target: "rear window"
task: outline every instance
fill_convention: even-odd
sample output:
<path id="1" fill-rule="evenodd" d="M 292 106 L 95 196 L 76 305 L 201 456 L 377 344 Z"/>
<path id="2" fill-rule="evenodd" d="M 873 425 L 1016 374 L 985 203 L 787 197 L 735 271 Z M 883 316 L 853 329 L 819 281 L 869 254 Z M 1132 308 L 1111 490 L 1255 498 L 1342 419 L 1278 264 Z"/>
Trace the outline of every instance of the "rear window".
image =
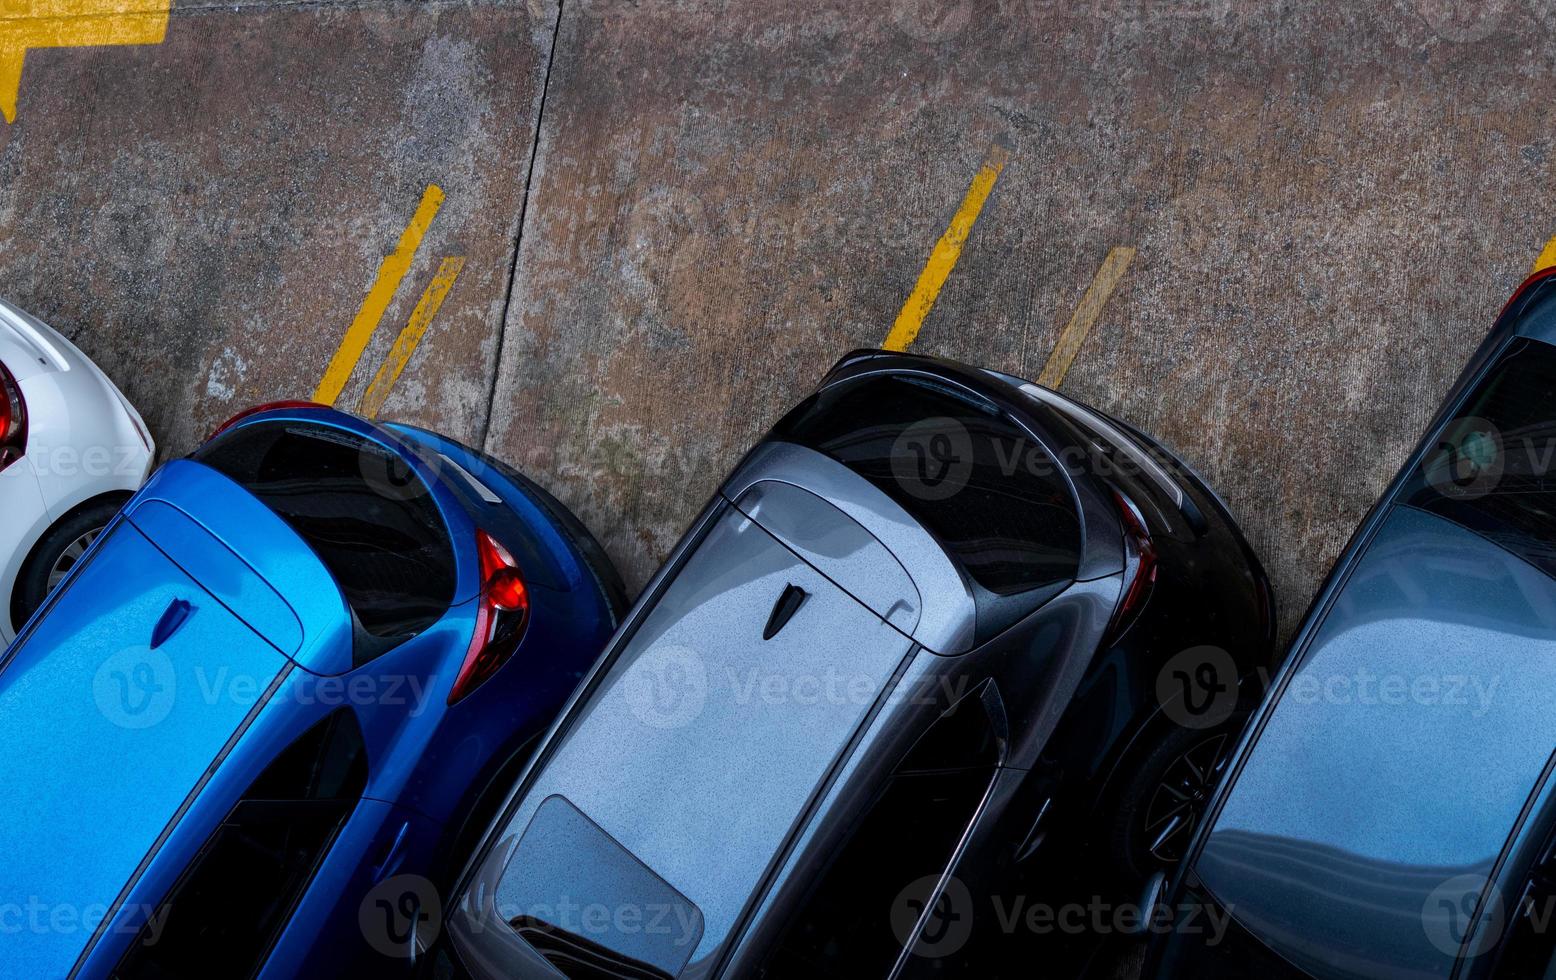
<path id="1" fill-rule="evenodd" d="M 828 389 L 804 403 L 779 424 L 776 436 L 824 453 L 874 484 L 929 530 L 983 589 L 1000 596 L 1012 595 L 1072 579 L 1079 564 L 1080 526 L 1066 480 L 1045 450 L 1006 418 L 971 399 L 907 376 L 883 375 Z"/>
<path id="2" fill-rule="evenodd" d="M 1480 533 L 1550 574 L 1556 575 L 1556 347 L 1526 340 L 1500 362 L 1467 401 L 1461 413 L 1445 427 L 1423 462 L 1424 484 L 1409 499 L 1409 503 Z"/>
<path id="3" fill-rule="evenodd" d="M 362 629 L 375 638 L 406 639 L 432 625 L 447 611 L 456 590 L 456 565 L 448 530 L 426 484 L 408 468 L 400 457 L 375 442 L 339 429 L 297 422 L 254 423 L 229 432 L 195 453 L 193 458 L 223 473 L 259 498 L 305 540 L 337 581 Z"/>

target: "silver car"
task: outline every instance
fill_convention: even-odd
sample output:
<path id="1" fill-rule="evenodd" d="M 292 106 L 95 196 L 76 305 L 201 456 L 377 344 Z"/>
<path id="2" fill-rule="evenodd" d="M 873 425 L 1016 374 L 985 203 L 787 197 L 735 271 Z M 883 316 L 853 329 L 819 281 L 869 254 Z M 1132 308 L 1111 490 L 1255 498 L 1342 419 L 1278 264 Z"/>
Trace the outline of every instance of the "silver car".
<path id="1" fill-rule="evenodd" d="M 1017 378 L 929 358 L 864 351 L 849 356 L 742 461 L 688 531 L 530 762 L 454 891 L 440 964 L 482 977 L 898 976 L 931 966 L 958 976 L 997 942 L 981 898 L 1095 845 L 1098 875 L 1131 885 L 1176 859 L 1240 718 L 1239 682 L 1270 661 L 1275 626 L 1264 573 L 1220 501 L 1177 459 L 1123 424 Z M 1212 711 L 1177 696 L 1171 666 L 1184 651 L 1209 650 L 1228 692 Z"/>

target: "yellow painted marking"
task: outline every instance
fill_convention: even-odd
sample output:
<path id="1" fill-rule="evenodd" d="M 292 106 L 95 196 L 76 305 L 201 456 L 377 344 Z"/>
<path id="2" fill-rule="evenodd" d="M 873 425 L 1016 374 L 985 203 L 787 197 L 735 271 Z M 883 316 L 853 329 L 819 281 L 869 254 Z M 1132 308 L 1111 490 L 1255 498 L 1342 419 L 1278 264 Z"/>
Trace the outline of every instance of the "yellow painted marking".
<path id="1" fill-rule="evenodd" d="M 904 351 L 913 343 L 942 288 L 953 269 L 986 201 L 1007 161 L 1009 150 L 997 144 L 990 149 L 949 226 L 932 251 L 912 293 L 906 301 L 882 346 L 887 350 Z"/>
<path id="2" fill-rule="evenodd" d="M 436 185 L 428 185 L 414 215 L 400 237 L 395 251 L 382 260 L 375 279 L 326 370 L 313 396 L 313 401 L 333 405 L 350 378 L 373 333 L 379 324 L 400 283 L 406 274 L 425 233 L 436 215 L 444 198 L 444 192 Z"/>
<path id="3" fill-rule="evenodd" d="M 1556 237 L 1552 237 L 1547 243 L 1535 261 L 1531 270 L 1531 274 L 1556 265 Z"/>
<path id="4" fill-rule="evenodd" d="M 362 397 L 358 411 L 364 417 L 375 418 L 428 329 L 465 263 L 464 257 L 444 258 L 433 279 L 421 296 L 407 323 L 398 336 L 391 350 Z"/>
<path id="5" fill-rule="evenodd" d="M 1136 252 L 1133 247 L 1117 246 L 1110 250 L 1063 331 L 1037 380 L 1038 384 L 1056 390 L 1062 383 L 1088 334 L 1098 319 L 1112 293 L 1123 277 Z"/>
<path id="6" fill-rule="evenodd" d="M 16 120 L 19 87 L 25 56 L 29 49 L 60 47 L 159 44 L 164 40 L 169 18 L 170 0 L 0 0 L 0 113 L 9 124 Z"/>

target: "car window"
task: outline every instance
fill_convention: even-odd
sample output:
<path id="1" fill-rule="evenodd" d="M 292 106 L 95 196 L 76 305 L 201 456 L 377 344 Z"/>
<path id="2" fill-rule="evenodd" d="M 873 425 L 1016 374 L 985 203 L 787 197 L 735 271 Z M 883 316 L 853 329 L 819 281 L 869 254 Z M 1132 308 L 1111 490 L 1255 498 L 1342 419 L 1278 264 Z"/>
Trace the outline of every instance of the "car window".
<path id="1" fill-rule="evenodd" d="M 456 565 L 448 530 L 426 484 L 395 454 L 371 440 L 337 428 L 291 421 L 254 423 L 229 431 L 195 453 L 193 458 L 225 474 L 260 499 L 304 539 L 337 581 L 363 630 L 378 638 L 406 638 L 427 629 L 447 611 L 456 589 Z"/>
<path id="2" fill-rule="evenodd" d="M 1463 409 L 1442 430 L 1423 462 L 1422 478 L 1407 502 L 1478 532 L 1551 574 L 1556 575 L 1556 346 L 1525 340 L 1502 359 L 1467 400 Z"/>
<path id="3" fill-rule="evenodd" d="M 1341 588 L 1258 735 L 1194 867 L 1202 884 L 1251 934 L 1308 973 L 1321 978 L 1448 977 L 1483 889 L 1556 745 L 1556 635 L 1551 631 L 1556 582 L 1510 552 L 1461 526 L 1411 507 L 1395 508 Z"/>
<path id="4" fill-rule="evenodd" d="M 979 586 L 996 595 L 1013 595 L 1072 579 L 1079 564 L 1080 523 L 1066 479 L 1046 451 L 1001 414 L 942 387 L 901 375 L 880 375 L 826 389 L 804 403 L 780 423 L 775 436 L 822 452 L 870 481 L 928 529 Z"/>
<path id="5" fill-rule="evenodd" d="M 259 970 L 320 860 L 362 794 L 367 774 L 364 741 L 353 710 L 338 709 L 295 740 L 258 776 L 191 863 L 160 907 L 158 916 L 148 918 L 113 974 L 121 980 L 168 980 L 251 976 Z"/>

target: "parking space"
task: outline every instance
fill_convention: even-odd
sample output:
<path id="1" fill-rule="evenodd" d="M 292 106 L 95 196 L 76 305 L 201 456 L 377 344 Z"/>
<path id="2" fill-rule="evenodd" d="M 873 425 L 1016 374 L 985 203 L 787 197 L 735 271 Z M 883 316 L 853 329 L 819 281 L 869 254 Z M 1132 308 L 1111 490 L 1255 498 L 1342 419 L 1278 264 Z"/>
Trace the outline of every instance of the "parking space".
<path id="1" fill-rule="evenodd" d="M 1288 628 L 1553 227 L 1546 187 L 1551 108 L 1522 68 L 1548 60 L 1548 19 L 1521 3 L 1483 4 L 1472 17 L 1433 0 L 1278 7 L 1217 2 L 974 0 L 945 4 L 900 0 L 882 5 L 566 4 L 505 343 L 490 447 L 543 475 L 600 528 L 632 578 L 641 582 L 736 456 L 845 349 L 882 343 L 993 146 L 1009 148 L 996 184 L 912 347 L 1036 377 L 1071 324 L 1089 319 L 1062 388 L 1161 436 L 1220 488 L 1271 568 Z"/>
<path id="2" fill-rule="evenodd" d="M 226 416 L 255 401 L 311 396 L 360 310 L 382 318 L 342 391 L 341 405 L 355 408 L 447 257 L 464 260 L 416 354 L 417 370 L 402 375 L 384 413 L 440 427 L 464 439 L 479 439 L 496 356 L 493 327 L 503 310 L 556 6 L 536 3 L 175 4 L 160 45 L 29 49 L 20 81 L 15 122 L 0 130 L 0 262 L 5 294 L 68 334 L 111 373 L 140 407 L 167 453 L 183 453 Z M 441 191 L 417 242 L 381 304 L 368 303 L 373 286 L 431 187 Z"/>
<path id="3" fill-rule="evenodd" d="M 585 516 L 635 586 L 642 583 L 737 456 L 844 351 L 911 335 L 911 348 L 1044 379 L 1159 436 L 1208 476 L 1242 520 L 1274 576 L 1288 628 L 1506 297 L 1556 227 L 1547 194 L 1553 112 L 1533 72 L 1550 68 L 1553 16 L 1526 0 L 1460 7 L 1435 0 L 1284 6 L 1213 0 L 882 0 L 878 3 L 582 0 L 176 3 L 37 0 L 23 11 L 59 21 L 45 39 L 0 20 L 0 97 L 16 64 L 15 121 L 0 128 L 0 291 L 62 329 L 105 367 L 141 407 L 166 453 L 184 453 L 219 420 L 253 401 L 339 392 L 338 402 L 439 428 L 520 465 Z"/>

